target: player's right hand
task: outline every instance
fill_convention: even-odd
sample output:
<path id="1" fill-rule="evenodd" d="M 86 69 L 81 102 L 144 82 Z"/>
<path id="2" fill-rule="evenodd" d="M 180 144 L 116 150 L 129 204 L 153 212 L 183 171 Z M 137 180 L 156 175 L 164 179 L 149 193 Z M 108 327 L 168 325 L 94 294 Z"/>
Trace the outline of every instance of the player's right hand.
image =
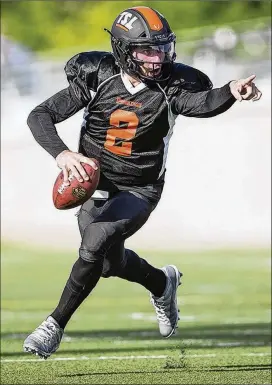
<path id="1" fill-rule="evenodd" d="M 232 95 L 240 102 L 244 100 L 248 101 L 249 100 L 256 101 L 260 99 L 262 95 L 262 93 L 257 87 L 253 81 L 255 79 L 256 75 L 252 75 L 244 79 L 234 80 L 236 81 L 231 81 L 229 85 Z"/>
<path id="2" fill-rule="evenodd" d="M 62 169 L 64 177 L 64 184 L 69 185 L 70 183 L 68 177 L 72 174 L 79 182 L 83 182 L 83 180 L 89 180 L 89 177 L 81 163 L 86 163 L 90 165 L 94 170 L 97 170 L 97 166 L 93 160 L 79 153 L 73 152 L 69 150 L 63 150 L 56 158 L 57 164 L 60 169 Z"/>

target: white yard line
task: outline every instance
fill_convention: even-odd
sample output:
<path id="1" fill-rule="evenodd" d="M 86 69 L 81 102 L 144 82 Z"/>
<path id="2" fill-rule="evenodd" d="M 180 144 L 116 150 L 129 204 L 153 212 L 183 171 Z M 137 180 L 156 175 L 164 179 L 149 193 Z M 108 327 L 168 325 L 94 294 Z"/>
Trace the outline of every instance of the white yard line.
<path id="1" fill-rule="evenodd" d="M 95 360 L 93 361 L 102 360 L 127 360 L 134 359 L 132 360 L 139 359 L 166 359 L 172 356 L 166 355 L 139 355 L 137 356 L 131 355 L 129 356 L 107 356 L 89 357 L 85 356 L 77 357 L 62 357 L 52 358 L 48 361 L 80 361 Z M 46 360 L 33 358 L 34 359 L 5 359 L 1 360 L 1 363 L 22 362 L 34 362 L 39 363 L 46 362 Z M 219 354 L 186 354 L 186 358 L 212 358 L 220 356 Z M 264 353 L 257 353 L 251 352 L 253 353 L 245 353 L 239 354 L 242 356 L 271 356 L 270 352 Z M 179 356 L 182 357 L 184 356 Z"/>
<path id="2" fill-rule="evenodd" d="M 63 357 L 53 358 L 49 360 L 52 361 L 73 361 L 92 360 L 119 360 L 140 359 L 163 359 L 167 358 L 167 355 L 158 355 L 154 356 L 142 355 L 136 356 L 130 355 L 132 356 L 109 356 L 89 357 L 85 356 L 77 357 Z M 9 362 L 44 362 L 47 360 L 32 358 L 34 359 L 7 359 L 1 360 L 2 363 Z"/>
<path id="3" fill-rule="evenodd" d="M 198 339 L 191 338 L 191 339 L 184 338 L 179 342 L 185 345 L 189 348 L 199 347 L 199 346 L 204 348 L 219 347 L 264 347 L 269 345 L 263 341 L 254 341 L 250 342 L 246 341 L 230 341 L 228 342 L 223 340 L 217 339 L 212 339 L 208 338 Z M 133 343 L 137 342 L 142 345 L 147 345 L 154 344 L 154 351 L 157 345 L 165 344 L 168 342 L 164 340 L 160 341 L 148 339 L 141 341 L 133 341 Z M 88 337 L 80 337 L 75 338 L 64 335 L 63 342 L 70 343 L 76 340 L 88 340 Z M 124 339 L 120 340 L 113 340 L 113 344 L 118 345 L 131 345 L 132 341 Z M 26 336 L 18 334 L 8 339 L 22 339 Z M 7 339 L 6 336 L 2 339 Z M 149 332 L 147 335 L 149 336 Z M 90 338 L 91 340 L 94 338 Z"/>

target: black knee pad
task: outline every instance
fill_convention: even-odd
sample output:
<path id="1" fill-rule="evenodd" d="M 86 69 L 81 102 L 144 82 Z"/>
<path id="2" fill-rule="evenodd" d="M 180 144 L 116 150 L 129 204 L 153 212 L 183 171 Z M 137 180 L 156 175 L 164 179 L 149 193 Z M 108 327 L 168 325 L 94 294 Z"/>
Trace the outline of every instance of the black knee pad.
<path id="1" fill-rule="evenodd" d="M 107 243 L 108 237 L 106 232 L 103 227 L 100 223 L 91 223 L 85 227 L 84 232 L 80 249 L 83 254 L 82 258 L 86 260 L 96 258 L 96 256 L 104 256 L 107 249 Z"/>
<path id="2" fill-rule="evenodd" d="M 77 214 L 77 217 L 79 229 L 81 236 L 83 236 L 85 228 L 91 223 L 92 223 L 99 214 L 102 207 L 105 202 L 103 201 L 95 201 L 91 199 L 88 200 L 88 201 L 83 204 Z"/>

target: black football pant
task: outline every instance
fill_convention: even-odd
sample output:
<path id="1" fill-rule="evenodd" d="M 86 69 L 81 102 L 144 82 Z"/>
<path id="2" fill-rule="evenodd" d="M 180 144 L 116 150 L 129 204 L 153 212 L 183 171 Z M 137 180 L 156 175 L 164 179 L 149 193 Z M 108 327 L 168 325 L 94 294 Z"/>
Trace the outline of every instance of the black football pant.
<path id="1" fill-rule="evenodd" d="M 51 315 L 56 319 L 61 327 L 64 328 L 72 315 L 96 285 L 101 276 L 105 278 L 113 276 L 119 277 L 129 281 L 136 282 L 142 285 L 157 296 L 161 296 L 165 288 L 166 282 L 165 274 L 159 269 L 154 268 L 143 259 L 138 256 L 135 252 L 124 247 L 124 241 L 142 227 L 149 217 L 154 208 L 151 204 L 144 199 L 129 192 L 119 192 L 109 199 L 105 201 L 101 200 L 88 200 L 81 208 L 78 215 L 78 222 L 82 240 L 79 252 L 79 257 L 74 265 L 61 297 L 60 301 L 57 307 Z"/>

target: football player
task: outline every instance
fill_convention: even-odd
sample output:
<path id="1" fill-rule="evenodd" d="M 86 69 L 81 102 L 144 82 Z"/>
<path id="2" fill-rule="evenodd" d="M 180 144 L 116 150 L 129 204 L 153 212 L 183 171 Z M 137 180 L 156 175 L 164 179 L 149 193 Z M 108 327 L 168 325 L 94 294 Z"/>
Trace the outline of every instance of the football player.
<path id="1" fill-rule="evenodd" d="M 101 177 L 96 194 L 79 209 L 78 224 L 82 238 L 78 258 L 74 264 L 57 306 L 51 314 L 24 341 L 24 350 L 46 358 L 56 351 L 61 341 L 64 329 L 72 315 L 97 284 L 100 278 L 117 277 L 140 284 L 150 292 L 151 301 L 156 311 L 160 334 L 167 339 L 176 331 L 178 321 L 177 290 L 182 275 L 176 266 L 168 265 L 162 268 L 154 267 L 132 250 L 125 248 L 124 242 L 144 225 L 160 200 L 164 184 L 167 151 L 175 120 L 179 114 L 192 117 L 205 118 L 212 117 L 227 111 L 236 101 L 260 99 L 261 93 L 253 82 L 255 76 L 230 82 L 214 90 L 211 80 L 199 70 L 176 62 L 175 43 L 176 38 L 167 21 L 158 11 L 148 7 L 140 6 L 130 8 L 119 14 L 109 32 L 113 53 L 96 51 L 79 53 L 68 61 L 65 68 L 69 86 L 42 103 L 31 112 L 28 118 L 28 124 L 36 141 L 55 158 L 58 166 L 62 169 L 67 184 L 69 172 L 80 181 L 89 178 L 81 163 L 87 163 L 96 168 L 91 158 L 97 158 L 101 168 Z M 71 151 L 58 135 L 55 125 L 73 115 L 84 108 L 83 123 L 81 128 L 78 153 Z"/>

